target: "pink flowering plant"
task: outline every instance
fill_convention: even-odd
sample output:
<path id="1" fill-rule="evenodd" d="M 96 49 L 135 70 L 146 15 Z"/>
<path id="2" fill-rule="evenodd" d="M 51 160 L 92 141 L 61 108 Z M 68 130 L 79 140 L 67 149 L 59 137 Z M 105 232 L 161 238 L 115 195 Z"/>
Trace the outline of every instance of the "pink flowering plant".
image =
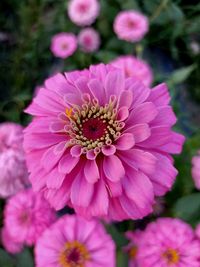
<path id="1" fill-rule="evenodd" d="M 199 16 L 200 5 L 198 1 L 160 0 L 76 0 L 60 1 L 46 0 L 36 1 L 2 0 L 0 40 L 0 120 L 0 267 L 187 267 L 200 267 L 200 94 L 199 57 L 200 53 Z"/>

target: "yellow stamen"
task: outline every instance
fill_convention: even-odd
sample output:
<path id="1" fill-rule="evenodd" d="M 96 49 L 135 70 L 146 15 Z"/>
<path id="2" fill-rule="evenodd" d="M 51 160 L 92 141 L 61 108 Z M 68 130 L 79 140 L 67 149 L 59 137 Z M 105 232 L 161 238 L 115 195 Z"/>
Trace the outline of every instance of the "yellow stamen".
<path id="1" fill-rule="evenodd" d="M 169 248 L 170 249 L 168 249 L 163 253 L 163 257 L 166 259 L 168 264 L 175 264 L 179 262 L 180 257 L 177 251 L 177 250 Z"/>
<path id="2" fill-rule="evenodd" d="M 70 109 L 68 108 L 67 107 L 65 112 L 68 118 L 71 118 L 73 109 L 71 107 Z"/>

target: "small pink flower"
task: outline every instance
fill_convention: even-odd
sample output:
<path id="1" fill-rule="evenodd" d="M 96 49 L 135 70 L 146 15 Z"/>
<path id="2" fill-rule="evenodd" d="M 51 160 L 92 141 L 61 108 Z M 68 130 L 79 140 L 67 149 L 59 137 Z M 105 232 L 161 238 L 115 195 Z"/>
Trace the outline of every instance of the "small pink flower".
<path id="1" fill-rule="evenodd" d="M 200 267 L 200 243 L 197 239 L 193 230 L 191 226 L 182 221 L 178 219 L 166 218 L 161 218 L 156 221 L 149 224 L 146 229 L 143 233 L 141 241 L 139 245 L 138 256 L 139 266 L 152 267 L 181 267 Z"/>
<path id="2" fill-rule="evenodd" d="M 128 253 L 129 257 L 129 267 L 139 267 L 138 262 L 138 254 L 139 244 L 141 240 L 142 236 L 142 231 L 138 230 L 133 232 L 131 231 L 126 232 L 126 236 L 130 241 L 130 243 L 126 246 L 124 250 Z"/>
<path id="3" fill-rule="evenodd" d="M 192 175 L 196 188 L 200 190 L 200 149 L 197 154 L 197 155 L 192 158 Z"/>
<path id="4" fill-rule="evenodd" d="M 12 254 L 16 254 L 21 252 L 23 249 L 23 243 L 19 242 L 16 242 L 10 235 L 8 230 L 4 227 L 1 231 L 1 240 L 4 247 L 6 251 Z"/>
<path id="5" fill-rule="evenodd" d="M 82 266 L 95 267 L 115 267 L 115 245 L 112 239 L 106 232 L 101 224 L 96 221 L 86 221 L 82 218 L 74 215 L 66 215 L 60 219 L 42 234 L 36 245 L 35 251 L 36 267 L 42 267 L 46 266 L 57 267 L 77 266 L 84 267 Z"/>
<path id="6" fill-rule="evenodd" d="M 70 0 L 69 4 L 68 5 L 68 14 L 70 19 L 76 24 L 80 26 L 87 26 L 92 24 L 96 19 L 99 14 L 100 10 L 100 5 L 98 0 Z"/>
<path id="7" fill-rule="evenodd" d="M 121 56 L 117 58 L 111 62 L 112 65 L 123 70 L 124 70 L 125 75 L 127 78 L 130 77 L 138 78 L 140 80 L 147 86 L 149 87 L 151 85 L 153 78 L 153 74 L 150 66 L 145 62 L 141 59 L 135 57 L 131 55 L 126 55 L 128 56 Z"/>
<path id="8" fill-rule="evenodd" d="M 54 55 L 54 56 L 59 57 L 64 59 L 69 57 L 70 56 L 76 51 L 77 47 L 77 39 L 75 35 L 71 33 L 63 33 L 65 32 L 54 35 L 51 41 L 51 50 Z"/>
<path id="9" fill-rule="evenodd" d="M 121 11 L 117 16 L 115 19 L 114 24 L 114 30 L 118 37 L 120 39 L 131 42 L 137 42 L 141 40 L 148 31 L 149 29 L 149 25 L 148 18 L 142 14 L 138 12 L 133 10 L 128 10 L 130 11 Z"/>
<path id="10" fill-rule="evenodd" d="M 82 30 L 81 30 L 78 36 L 78 41 L 81 48 L 84 52 L 88 52 L 88 53 L 92 52 L 97 51 L 100 45 L 100 38 L 99 33 L 92 28 L 86 28 Z"/>
<path id="11" fill-rule="evenodd" d="M 27 245 L 33 245 L 45 229 L 49 227 L 55 220 L 55 213 L 50 207 L 48 203 L 42 196 L 40 193 L 34 194 L 30 188 L 26 190 L 22 191 L 17 194 L 9 199 L 6 205 L 4 213 L 4 225 L 6 228 L 6 230 L 12 239 L 19 243 L 23 243 Z"/>
<path id="12" fill-rule="evenodd" d="M 91 67 L 87 70 L 70 72 L 63 74 L 58 74 L 45 81 L 45 85 L 40 90 L 26 112 L 34 116 L 33 120 L 24 132 L 25 134 L 24 146 L 27 153 L 27 163 L 30 173 L 30 180 L 34 189 L 43 193 L 52 206 L 59 210 L 68 204 L 74 208 L 76 212 L 88 218 L 93 217 L 108 217 L 114 220 L 121 220 L 129 218 L 136 219 L 144 217 L 151 212 L 155 196 L 161 196 L 171 189 L 178 171 L 173 167 L 173 160 L 170 154 L 181 153 L 184 137 L 171 129 L 176 122 L 176 117 L 169 104 L 170 98 L 166 84 L 158 85 L 152 89 L 148 88 L 139 80 L 132 77 L 126 78 L 122 70 L 109 65 L 100 64 Z"/>
<path id="13" fill-rule="evenodd" d="M 23 141 L 23 129 L 20 125 L 13 123 L 8 122 L 0 124 L 0 197 L 5 198 L 10 196 L 16 193 L 28 185 L 28 175 L 26 166 L 25 161 L 25 157 L 23 147 L 22 145 Z"/>

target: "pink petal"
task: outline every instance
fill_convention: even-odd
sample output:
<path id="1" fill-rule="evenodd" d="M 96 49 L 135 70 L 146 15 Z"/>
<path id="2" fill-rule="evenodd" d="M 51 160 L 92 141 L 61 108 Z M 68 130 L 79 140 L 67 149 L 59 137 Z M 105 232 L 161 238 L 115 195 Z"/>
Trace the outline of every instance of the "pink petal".
<path id="1" fill-rule="evenodd" d="M 107 74 L 105 82 L 105 89 L 107 98 L 108 100 L 111 95 L 119 95 L 124 89 L 125 84 L 124 83 L 125 80 L 123 71 L 119 70 L 115 70 L 111 71 Z"/>
<path id="2" fill-rule="evenodd" d="M 95 183 L 100 177 L 99 170 L 97 164 L 95 160 L 87 160 L 85 165 L 84 170 L 85 177 L 89 184 L 90 183 Z"/>
<path id="3" fill-rule="evenodd" d="M 71 154 L 67 153 L 69 154 L 64 155 L 61 159 L 59 163 L 59 164 L 58 168 L 59 172 L 66 174 L 69 174 L 75 167 L 79 161 L 79 157 L 72 157 Z"/>
<path id="4" fill-rule="evenodd" d="M 126 134 L 122 134 L 117 140 L 115 145 L 118 150 L 127 150 L 131 148 L 135 145 L 135 141 L 133 135 L 134 134 L 128 133 L 124 133 Z"/>
<path id="5" fill-rule="evenodd" d="M 86 155 L 87 159 L 92 160 L 94 160 L 95 159 L 97 155 L 94 150 L 95 149 L 90 149 L 92 150 L 87 151 Z"/>
<path id="6" fill-rule="evenodd" d="M 105 91 L 103 86 L 101 82 L 100 84 L 100 81 L 96 79 L 93 79 L 89 81 L 88 86 L 91 92 L 96 99 L 98 99 L 100 105 L 102 105 L 105 101 L 104 102 Z"/>
<path id="7" fill-rule="evenodd" d="M 55 154 L 54 150 L 55 148 L 55 146 L 50 147 L 47 151 L 46 149 L 46 151 L 43 155 L 43 156 L 40 162 L 41 162 L 41 164 L 46 171 L 50 171 L 59 161 L 62 156 L 62 152 L 61 154 Z"/>
<path id="8" fill-rule="evenodd" d="M 171 138 L 169 142 L 168 143 L 163 145 L 159 147 L 159 150 L 170 153 L 175 154 L 180 154 L 182 150 L 183 145 L 185 141 L 185 137 L 183 135 L 173 132 L 171 134 Z"/>
<path id="9" fill-rule="evenodd" d="M 170 101 L 170 97 L 168 89 L 166 84 L 165 83 L 161 83 L 163 84 L 160 84 L 152 89 L 149 97 L 148 100 L 149 101 L 153 102 L 156 106 L 163 106 L 168 105 Z"/>
<path id="10" fill-rule="evenodd" d="M 174 113 L 172 109 L 172 107 L 168 106 L 160 106 L 162 107 L 158 107 L 158 114 L 155 119 L 151 122 L 151 126 L 158 126 L 162 125 L 163 126 L 165 125 L 172 126 L 176 123 L 177 119 L 175 114 Z"/>
<path id="11" fill-rule="evenodd" d="M 75 84 L 77 88 L 82 94 L 85 93 L 89 93 L 89 89 L 87 84 L 88 82 L 88 78 L 84 76 L 82 76 L 75 81 Z"/>
<path id="12" fill-rule="evenodd" d="M 102 152 L 105 156 L 109 156 L 115 154 L 116 150 L 116 147 L 113 145 L 107 145 L 102 147 Z"/>
<path id="13" fill-rule="evenodd" d="M 127 129 L 126 131 L 131 132 L 133 134 L 135 141 L 135 143 L 139 143 L 147 139 L 151 135 L 151 131 L 148 125 L 149 124 L 137 124 Z"/>
<path id="14" fill-rule="evenodd" d="M 130 108 L 131 105 L 133 100 L 133 94 L 132 92 L 128 90 L 124 90 L 124 92 L 123 90 L 120 96 L 119 101 L 119 102 L 118 106 L 121 107 L 127 106 L 125 107 Z"/>
<path id="15" fill-rule="evenodd" d="M 127 107 L 122 107 L 118 110 L 117 117 L 118 122 L 119 121 L 123 121 L 127 119 L 129 115 L 129 111 Z"/>
<path id="16" fill-rule="evenodd" d="M 80 156 L 82 153 L 82 147 L 80 145 L 77 145 L 73 146 L 70 150 L 70 154 L 71 152 L 72 157 L 80 157 Z"/>
<path id="17" fill-rule="evenodd" d="M 103 169 L 105 174 L 108 179 L 114 182 L 116 182 L 120 180 L 125 175 L 125 171 L 121 161 L 117 156 L 113 155 L 112 156 L 106 157 L 104 158 L 103 165 Z"/>
<path id="18" fill-rule="evenodd" d="M 121 181 L 117 182 L 112 182 L 109 180 L 107 180 L 106 184 L 107 182 L 107 185 L 108 191 L 111 197 L 116 197 L 121 195 L 122 193 L 122 185 Z"/>
<path id="19" fill-rule="evenodd" d="M 72 184 L 71 191 L 71 201 L 73 205 L 80 207 L 86 207 L 90 204 L 94 190 L 94 186 L 92 183 L 88 183 L 85 178 L 82 171 L 79 172 L 79 173 Z"/>
<path id="20" fill-rule="evenodd" d="M 57 167 L 55 167 L 51 172 L 46 175 L 46 184 L 48 188 L 56 189 L 60 188 L 60 187 L 62 184 L 65 178 L 65 174 L 61 173 L 59 173 Z"/>

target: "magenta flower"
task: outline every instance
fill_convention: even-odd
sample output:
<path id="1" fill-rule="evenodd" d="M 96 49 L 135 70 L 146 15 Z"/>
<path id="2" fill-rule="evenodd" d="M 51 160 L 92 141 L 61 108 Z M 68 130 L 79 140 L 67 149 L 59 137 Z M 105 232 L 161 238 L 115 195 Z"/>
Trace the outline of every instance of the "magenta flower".
<path id="1" fill-rule="evenodd" d="M 95 221 L 86 221 L 82 218 L 74 215 L 66 215 L 60 219 L 48 229 L 46 230 L 38 241 L 36 245 L 35 251 L 36 267 L 42 267 L 46 266 L 57 267 L 79 266 L 81 267 L 85 266 L 90 267 L 115 267 L 115 247 L 114 243 L 110 237 L 106 232 L 103 227 L 99 222 Z"/>
<path id="2" fill-rule="evenodd" d="M 176 123 L 176 118 L 169 104 L 170 98 L 166 85 L 162 83 L 151 90 L 143 85 L 138 79 L 124 77 L 124 72 L 111 66 L 101 65 L 91 66 L 89 70 L 79 71 L 56 75 L 45 82 L 45 86 L 40 90 L 30 106 L 25 111 L 35 117 L 26 129 L 24 145 L 27 155 L 27 162 L 30 173 L 30 180 L 35 191 L 43 191 L 47 200 L 57 209 L 61 209 L 67 204 L 73 207 L 77 213 L 87 217 L 96 216 L 107 216 L 115 220 L 122 220 L 128 218 L 137 219 L 143 217 L 151 212 L 154 201 L 154 196 L 164 195 L 172 186 L 178 171 L 173 166 L 173 161 L 169 153 L 180 153 L 184 139 L 183 135 L 173 132 L 170 127 Z"/>
<path id="3" fill-rule="evenodd" d="M 100 12 L 100 5 L 98 0 L 70 0 L 68 6 L 68 14 L 71 21 L 79 26 L 86 26 L 90 25 L 95 21 L 98 16 Z"/>
<path id="4" fill-rule="evenodd" d="M 64 33 L 59 33 L 53 36 L 52 40 L 51 41 L 51 48 L 50 48 L 54 56 L 65 59 L 72 55 L 76 51 L 77 47 L 77 40 L 76 36 L 72 33 L 68 33 L 62 32 Z"/>
<path id="5" fill-rule="evenodd" d="M 89 53 L 96 51 L 97 51 L 100 45 L 100 38 L 99 33 L 92 28 L 86 28 L 82 30 L 81 30 L 78 36 L 78 41 L 81 48 L 84 52 Z"/>
<path id="6" fill-rule="evenodd" d="M 21 242 L 16 242 L 10 235 L 8 229 L 7 229 L 4 227 L 1 231 L 1 241 L 6 251 L 12 254 L 16 254 L 21 252 L 23 249 L 23 243 Z"/>
<path id="7" fill-rule="evenodd" d="M 200 149 L 197 154 L 197 155 L 192 158 L 192 175 L 196 188 L 200 190 Z"/>
<path id="8" fill-rule="evenodd" d="M 0 197 L 5 198 L 10 196 L 16 193 L 28 185 L 28 177 L 27 168 L 25 162 L 25 157 L 23 148 L 22 144 L 23 142 L 23 129 L 20 125 L 13 123 L 8 122 L 0 124 Z"/>
<path id="9" fill-rule="evenodd" d="M 128 56 L 121 56 L 117 58 L 111 62 L 112 65 L 118 68 L 121 68 L 124 72 L 126 77 L 133 77 L 141 80 L 146 86 L 150 86 L 153 80 L 153 74 L 150 66 L 145 62 L 141 59 L 135 57 L 131 55 L 126 55 Z"/>
<path id="10" fill-rule="evenodd" d="M 129 267 L 139 267 L 138 262 L 138 254 L 139 244 L 141 240 L 142 236 L 142 231 L 138 230 L 134 232 L 130 231 L 126 232 L 126 236 L 130 241 L 130 243 L 125 247 L 125 251 L 128 253 L 129 257 Z"/>
<path id="11" fill-rule="evenodd" d="M 143 233 L 138 252 L 139 266 L 152 267 L 172 267 L 200 267 L 200 243 L 195 236 L 193 229 L 189 225 L 182 221 L 178 219 L 167 218 L 163 218 L 149 224 L 146 229 Z"/>
<path id="12" fill-rule="evenodd" d="M 141 40 L 148 31 L 149 29 L 149 25 L 148 18 L 142 14 L 136 11 L 132 10 L 127 10 L 129 11 L 121 11 L 117 16 L 115 19 L 113 27 L 114 27 L 114 31 L 118 37 L 119 39 L 124 40 L 130 42 L 137 42 Z"/>
<path id="13" fill-rule="evenodd" d="M 49 227 L 55 220 L 55 213 L 50 207 L 48 203 L 42 196 L 40 193 L 34 194 L 30 188 L 26 190 L 22 191 L 17 194 L 9 199 L 6 205 L 4 213 L 4 226 L 8 234 L 15 242 L 19 243 L 23 243 L 27 245 L 33 245 L 45 229 Z"/>

